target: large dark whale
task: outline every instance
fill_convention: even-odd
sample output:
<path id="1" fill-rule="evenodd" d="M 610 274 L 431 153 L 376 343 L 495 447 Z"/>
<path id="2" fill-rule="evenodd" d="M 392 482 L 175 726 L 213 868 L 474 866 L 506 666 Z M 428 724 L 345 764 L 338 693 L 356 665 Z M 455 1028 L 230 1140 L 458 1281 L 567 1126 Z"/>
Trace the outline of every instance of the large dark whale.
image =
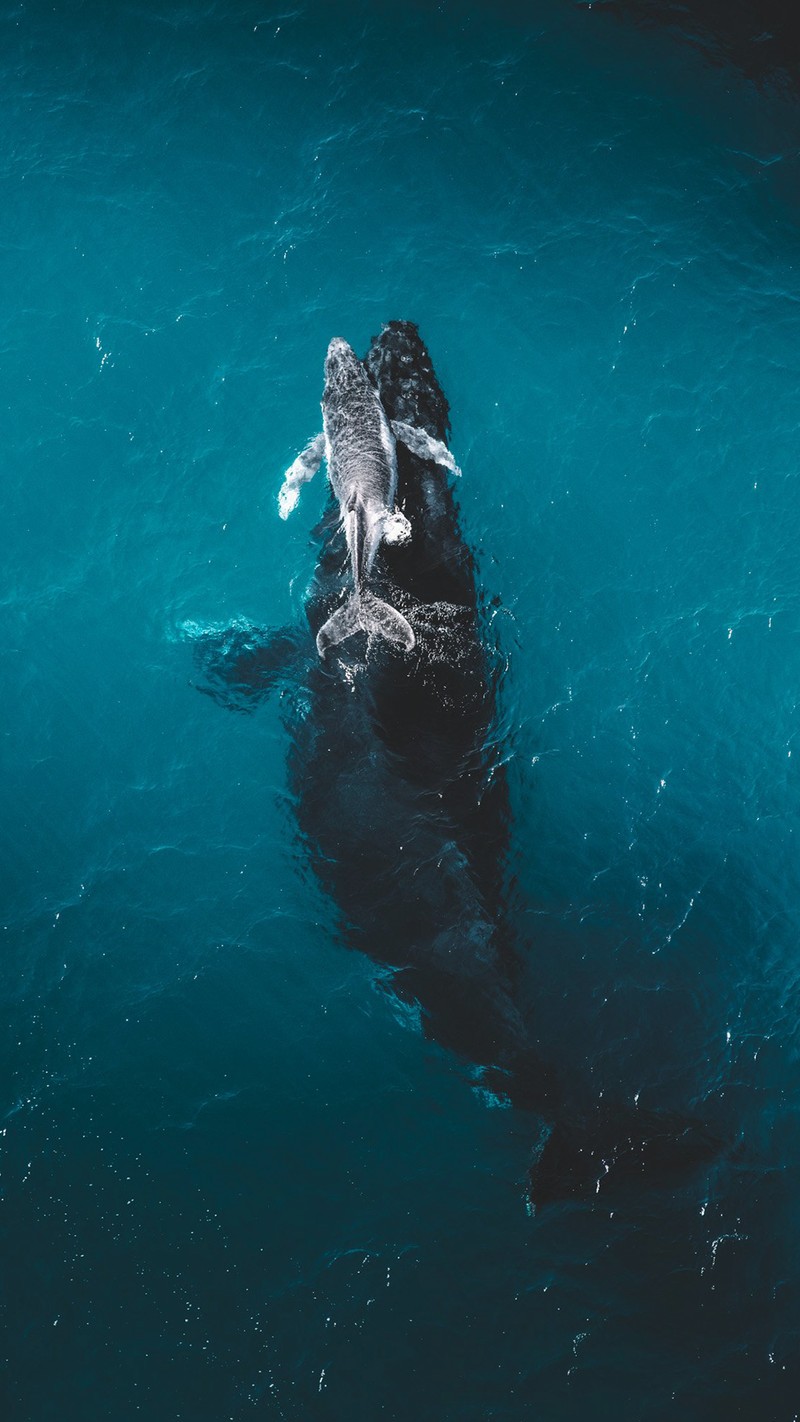
<path id="1" fill-rule="evenodd" d="M 532 1204 L 568 1194 L 595 1192 L 612 1170 L 666 1169 L 707 1153 L 709 1137 L 695 1124 L 634 1108 L 576 1105 L 539 1059 L 521 985 L 525 960 L 508 921 L 504 880 L 509 831 L 509 790 L 501 755 L 491 750 L 500 662 L 487 647 L 473 555 L 461 535 L 456 502 L 440 455 L 448 433 L 449 407 L 415 325 L 392 321 L 373 342 L 360 370 L 388 423 L 424 434 L 396 445 L 397 481 L 391 495 L 410 524 L 411 538 L 394 544 L 379 539 L 370 566 L 370 596 L 396 610 L 413 631 L 413 639 L 387 639 L 364 619 L 341 639 L 323 639 L 324 659 L 317 652 L 319 636 L 352 588 L 352 532 L 334 476 L 331 504 L 317 532 L 321 545 L 306 609 L 308 626 L 271 632 L 239 625 L 200 637 L 196 644 L 200 689 L 233 709 L 250 710 L 277 683 L 302 689 L 301 710 L 290 695 L 283 698 L 290 731 L 290 777 L 299 826 L 317 875 L 337 907 L 344 941 L 392 969 L 393 991 L 420 1006 L 424 1032 L 479 1069 L 492 1089 L 539 1120 L 532 1137 L 540 1141 L 527 1186 Z M 324 445 L 319 436 L 307 465 L 322 458 Z"/>

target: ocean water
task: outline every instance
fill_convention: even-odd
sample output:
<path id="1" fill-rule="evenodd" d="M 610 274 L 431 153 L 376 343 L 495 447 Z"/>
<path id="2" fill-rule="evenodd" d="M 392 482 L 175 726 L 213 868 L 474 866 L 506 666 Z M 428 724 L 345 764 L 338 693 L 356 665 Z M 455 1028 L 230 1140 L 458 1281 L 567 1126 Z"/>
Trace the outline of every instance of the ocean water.
<path id="1" fill-rule="evenodd" d="M 578 1422 L 584 1418 L 793 1421 L 800 1413 L 800 1158 L 798 768 L 800 760 L 799 113 L 793 76 L 757 73 L 674 21 L 640 28 L 599 6 L 544 0 L 512 4 L 76 3 L 2 8 L 2 575 L 3 780 L 0 1191 L 3 1416 L 18 1422 L 219 1422 L 253 1416 L 297 1422 Z M 195 690 L 190 632 L 242 619 L 277 626 L 302 617 L 324 489 L 320 478 L 285 525 L 275 504 L 282 471 L 318 426 L 324 347 L 337 334 L 360 349 L 392 317 L 417 321 L 451 405 L 463 531 L 477 554 L 487 629 L 506 659 L 499 726 L 514 803 L 508 892 L 546 1057 L 576 1088 L 712 1119 L 727 1145 L 709 1165 L 659 1184 L 525 1212 L 531 1124 L 474 1089 L 468 1067 L 425 1038 L 370 959 L 346 950 L 297 834 L 286 778 L 287 731 L 277 699 L 248 717 L 230 715 Z"/>

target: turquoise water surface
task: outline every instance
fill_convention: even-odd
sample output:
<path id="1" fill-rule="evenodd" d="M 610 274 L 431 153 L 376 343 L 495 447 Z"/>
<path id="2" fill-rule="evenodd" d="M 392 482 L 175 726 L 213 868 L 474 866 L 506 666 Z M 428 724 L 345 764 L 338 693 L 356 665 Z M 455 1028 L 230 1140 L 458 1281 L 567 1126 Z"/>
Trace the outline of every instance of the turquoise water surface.
<path id="1" fill-rule="evenodd" d="M 2 14 L 2 564 L 3 766 L 1 1192 L 4 1416 L 17 1422 L 219 1422 L 253 1416 L 299 1422 L 582 1422 L 587 1418 L 791 1421 L 800 1415 L 800 1154 L 798 770 L 800 759 L 800 500 L 798 440 L 800 113 L 792 86 L 753 80 L 670 30 L 623 25 L 600 7 L 553 0 L 505 4 L 143 2 L 5 5 Z M 664 1183 L 525 1212 L 531 1124 L 474 1087 L 468 1067 L 423 1037 L 414 1013 L 383 991 L 384 970 L 346 948 L 297 832 L 286 778 L 287 730 L 277 698 L 249 717 L 229 715 L 193 687 L 192 635 L 239 618 L 275 627 L 302 616 L 325 491 L 320 478 L 285 525 L 275 504 L 282 471 L 318 427 L 324 348 L 339 334 L 361 351 L 389 318 L 417 321 L 451 405 L 464 535 L 477 552 L 487 631 L 506 661 L 498 732 L 513 791 L 509 897 L 546 1059 L 581 1091 L 711 1119 L 727 1145 L 709 1165 Z"/>

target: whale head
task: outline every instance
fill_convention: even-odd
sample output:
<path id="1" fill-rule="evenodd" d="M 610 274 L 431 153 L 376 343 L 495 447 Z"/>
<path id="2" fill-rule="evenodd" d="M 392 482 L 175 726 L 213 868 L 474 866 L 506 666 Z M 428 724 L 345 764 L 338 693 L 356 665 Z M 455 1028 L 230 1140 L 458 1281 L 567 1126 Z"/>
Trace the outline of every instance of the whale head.
<path id="1" fill-rule="evenodd" d="M 352 347 L 342 338 L 337 337 L 330 340 L 325 361 L 325 380 L 326 388 L 337 388 L 365 377 L 364 367 Z"/>

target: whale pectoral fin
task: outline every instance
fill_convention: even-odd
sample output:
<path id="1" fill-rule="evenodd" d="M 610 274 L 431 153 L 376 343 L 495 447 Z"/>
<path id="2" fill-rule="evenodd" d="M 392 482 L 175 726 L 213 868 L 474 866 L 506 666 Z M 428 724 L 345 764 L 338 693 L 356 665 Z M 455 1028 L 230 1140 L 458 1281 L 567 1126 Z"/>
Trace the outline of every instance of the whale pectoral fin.
<path id="1" fill-rule="evenodd" d="M 317 472 L 325 452 L 325 438 L 322 432 L 310 441 L 287 470 L 278 497 L 279 511 L 281 518 L 286 519 L 298 502 L 300 490 L 303 484 L 311 480 Z"/>
<path id="2" fill-rule="evenodd" d="M 435 462 L 448 469 L 456 475 L 460 475 L 461 471 L 457 465 L 452 454 L 443 442 L 431 436 L 424 430 L 399 421 L 392 421 L 392 428 L 396 438 L 406 445 L 409 450 L 421 458 Z"/>
<path id="3" fill-rule="evenodd" d="M 396 545 L 408 542 L 412 536 L 411 524 L 404 514 L 398 509 L 392 514 L 386 516 L 383 527 L 383 541 L 391 545 Z"/>
<path id="4" fill-rule="evenodd" d="M 196 688 L 227 709 L 248 713 L 278 684 L 296 675 L 303 657 L 309 653 L 308 633 L 292 627 L 269 631 L 238 621 L 225 627 L 205 627 L 189 623 L 182 628 L 183 637 L 192 642 L 197 673 Z"/>

